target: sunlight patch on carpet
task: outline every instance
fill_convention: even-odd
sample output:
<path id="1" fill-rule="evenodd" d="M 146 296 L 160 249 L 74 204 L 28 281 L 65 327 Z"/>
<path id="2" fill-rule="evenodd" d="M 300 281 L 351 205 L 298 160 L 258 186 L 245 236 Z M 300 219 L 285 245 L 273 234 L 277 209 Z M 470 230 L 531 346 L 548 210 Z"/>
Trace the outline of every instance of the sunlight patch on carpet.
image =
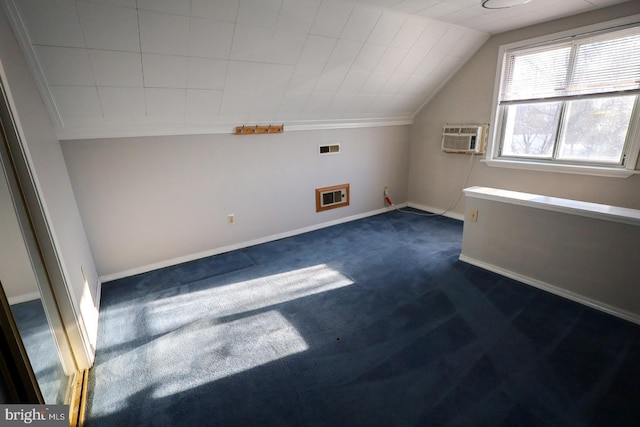
<path id="1" fill-rule="evenodd" d="M 153 398 L 161 398 L 177 394 L 184 391 L 194 389 L 205 384 L 261 366 L 290 355 L 302 352 L 310 348 L 296 329 L 278 311 L 268 311 L 263 313 L 222 324 L 212 324 L 200 329 L 181 334 L 164 341 L 163 345 L 158 344 L 152 353 L 150 363 L 161 362 L 165 367 L 153 381 L 159 386 L 153 392 Z"/>

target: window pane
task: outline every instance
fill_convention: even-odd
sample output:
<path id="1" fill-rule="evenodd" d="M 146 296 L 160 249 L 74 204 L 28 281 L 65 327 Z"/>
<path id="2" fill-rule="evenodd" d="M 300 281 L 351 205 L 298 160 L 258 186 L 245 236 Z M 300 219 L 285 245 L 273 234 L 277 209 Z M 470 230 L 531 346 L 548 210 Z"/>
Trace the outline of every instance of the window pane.
<path id="1" fill-rule="evenodd" d="M 571 46 L 561 46 L 563 47 L 528 53 L 517 52 L 513 54 L 508 54 L 506 58 L 507 64 L 504 73 L 500 101 L 547 98 L 562 95 L 566 85 L 567 72 L 571 51 Z"/>
<path id="2" fill-rule="evenodd" d="M 578 45 L 571 85 L 568 89 L 568 94 L 581 94 L 598 93 L 638 89 L 640 85 L 640 42 L 640 36 L 638 27 L 621 33 L 634 33 L 625 37 L 592 41 Z"/>
<path id="3" fill-rule="evenodd" d="M 567 102 L 565 130 L 559 147 L 558 158 L 564 160 L 615 163 L 620 163 L 636 96 L 625 96 L 627 97 L 600 98 Z"/>
<path id="4" fill-rule="evenodd" d="M 559 115 L 561 107 L 561 102 L 552 102 L 550 103 L 542 103 L 519 105 L 512 105 L 505 108 L 505 124 L 503 144 L 501 152 L 502 156 L 534 157 L 549 158 L 553 155 L 553 148 L 557 133 Z"/>

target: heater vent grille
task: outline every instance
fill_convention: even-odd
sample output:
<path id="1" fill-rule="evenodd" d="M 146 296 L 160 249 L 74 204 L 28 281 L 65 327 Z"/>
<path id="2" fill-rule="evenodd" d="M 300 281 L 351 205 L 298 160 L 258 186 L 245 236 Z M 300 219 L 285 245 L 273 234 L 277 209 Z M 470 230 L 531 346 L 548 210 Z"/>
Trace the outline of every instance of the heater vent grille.
<path id="1" fill-rule="evenodd" d="M 316 212 L 332 209 L 349 205 L 350 198 L 349 189 L 349 184 L 342 184 L 340 185 L 316 189 Z"/>

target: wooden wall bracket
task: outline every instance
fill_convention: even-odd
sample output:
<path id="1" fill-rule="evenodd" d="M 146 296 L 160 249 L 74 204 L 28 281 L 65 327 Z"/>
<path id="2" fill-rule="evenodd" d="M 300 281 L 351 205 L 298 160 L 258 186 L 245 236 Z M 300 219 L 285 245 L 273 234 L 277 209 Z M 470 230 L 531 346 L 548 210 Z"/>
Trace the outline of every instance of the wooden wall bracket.
<path id="1" fill-rule="evenodd" d="M 284 133 L 284 125 L 261 125 L 249 126 L 244 125 L 235 127 L 235 135 L 260 134 L 265 134 Z"/>

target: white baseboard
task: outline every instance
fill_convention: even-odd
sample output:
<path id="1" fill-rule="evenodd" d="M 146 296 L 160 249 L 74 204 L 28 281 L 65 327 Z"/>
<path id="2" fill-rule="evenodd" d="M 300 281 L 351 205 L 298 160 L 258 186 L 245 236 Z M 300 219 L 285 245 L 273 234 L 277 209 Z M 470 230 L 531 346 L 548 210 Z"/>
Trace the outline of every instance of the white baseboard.
<path id="1" fill-rule="evenodd" d="M 231 245 L 224 246 L 201 252 L 171 259 L 116 273 L 99 277 L 102 283 L 103 283 L 163 268 L 203 258 L 228 252 L 293 236 L 344 223 L 388 212 L 396 209 L 392 207 L 387 207 L 372 211 L 318 224 L 264 237 Z M 406 203 L 396 205 L 396 207 L 407 207 Z"/>
<path id="2" fill-rule="evenodd" d="M 565 298 L 634 323 L 640 324 L 640 314 L 636 314 L 581 295 L 548 283 L 526 276 L 514 272 L 462 254 L 458 257 L 462 261 L 470 264 L 501 275 Z"/>
<path id="3" fill-rule="evenodd" d="M 408 205 L 410 207 L 428 212 L 439 214 L 445 209 L 440 208 L 409 202 Z M 457 213 L 448 211 L 443 213 L 442 216 L 448 217 L 457 220 L 464 221 L 464 214 Z"/>
<path id="4" fill-rule="evenodd" d="M 18 304 L 21 303 L 40 299 L 40 293 L 38 292 L 32 292 L 30 293 L 13 297 L 9 297 L 7 298 L 10 305 Z"/>

